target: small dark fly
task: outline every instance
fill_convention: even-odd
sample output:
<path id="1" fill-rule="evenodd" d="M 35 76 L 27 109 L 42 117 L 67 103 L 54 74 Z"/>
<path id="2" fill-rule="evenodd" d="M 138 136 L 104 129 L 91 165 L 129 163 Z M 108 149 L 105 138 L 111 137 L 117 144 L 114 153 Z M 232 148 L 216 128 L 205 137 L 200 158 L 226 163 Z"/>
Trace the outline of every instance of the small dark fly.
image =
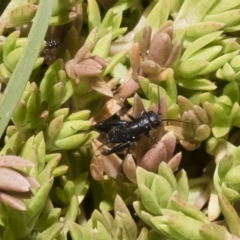
<path id="1" fill-rule="evenodd" d="M 43 56 L 46 62 L 47 62 L 51 61 L 55 59 L 54 53 L 54 49 L 58 47 L 59 43 L 59 41 L 57 40 L 48 40 L 50 41 L 46 41 L 46 43 L 45 47 L 42 52 L 42 56 Z"/>
<path id="2" fill-rule="evenodd" d="M 49 40 L 51 41 L 47 41 L 45 48 L 50 50 L 57 47 L 59 43 L 59 41 L 57 40 Z"/>

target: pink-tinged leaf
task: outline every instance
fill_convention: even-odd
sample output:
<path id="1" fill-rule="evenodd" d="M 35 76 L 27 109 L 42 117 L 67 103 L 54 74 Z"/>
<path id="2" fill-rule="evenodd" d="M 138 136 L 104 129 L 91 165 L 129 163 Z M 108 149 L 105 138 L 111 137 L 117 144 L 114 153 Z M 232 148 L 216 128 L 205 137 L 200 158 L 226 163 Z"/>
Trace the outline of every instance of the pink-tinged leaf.
<path id="1" fill-rule="evenodd" d="M 101 73 L 103 68 L 99 63 L 90 58 L 82 60 L 80 63 L 74 65 L 74 72 L 77 77 L 84 77 L 93 76 L 97 75 Z"/>
<path id="2" fill-rule="evenodd" d="M 9 167 L 32 167 L 34 166 L 34 162 L 33 164 L 32 162 L 21 157 L 16 156 L 12 155 L 7 155 L 5 156 L 1 156 L 0 159 L 0 166 Z"/>
<path id="3" fill-rule="evenodd" d="M 159 64 L 161 65 L 166 61 L 168 57 L 171 52 L 172 48 L 172 40 L 168 34 L 163 32 L 154 37 L 150 45 L 148 59 L 151 60 L 155 61 Z"/>
<path id="4" fill-rule="evenodd" d="M 147 170 L 152 172 L 156 172 L 160 163 L 167 160 L 166 150 L 164 144 L 161 142 L 159 142 L 153 146 L 144 156 L 139 164 L 139 166 L 140 166 Z"/>
<path id="5" fill-rule="evenodd" d="M 161 66 L 156 62 L 151 60 L 147 60 L 143 62 L 142 61 L 141 66 L 142 73 L 145 77 L 146 76 L 150 79 L 152 80 L 150 81 L 158 82 L 156 81 L 158 80 L 153 78 L 157 78 L 159 74 L 161 71 Z"/>
<path id="6" fill-rule="evenodd" d="M 0 201 L 11 207 L 21 211 L 25 211 L 26 210 L 26 206 L 25 206 L 24 202 L 19 199 L 4 193 L 0 193 Z"/>
<path id="7" fill-rule="evenodd" d="M 135 93 L 134 98 L 134 104 L 132 108 L 128 111 L 128 115 L 129 114 L 135 118 L 137 118 L 142 114 L 140 113 L 144 110 L 144 106 L 141 99 L 137 93 Z M 124 115 L 122 119 L 125 120 L 130 121 L 129 117 L 126 115 Z"/>
<path id="8" fill-rule="evenodd" d="M 24 177 L 28 182 L 30 184 L 30 188 L 36 188 L 40 187 L 40 186 L 39 182 L 35 179 L 31 177 L 31 176 L 24 172 L 22 172 L 18 170 L 16 171 L 20 172 L 21 175 L 24 176 Z"/>
<path id="9" fill-rule="evenodd" d="M 102 71 L 107 66 L 108 62 L 104 59 L 96 55 L 89 53 L 89 52 L 92 48 L 94 44 L 93 42 L 84 45 L 77 53 L 74 58 L 68 61 L 65 66 L 65 69 L 69 77 L 76 80 L 76 82 L 79 82 L 79 78 L 99 75 Z"/>
<path id="10" fill-rule="evenodd" d="M 194 204 L 195 207 L 199 209 L 199 210 L 203 208 L 203 207 L 209 200 L 211 192 L 210 188 L 207 185 L 205 189 L 197 199 Z"/>
<path id="11" fill-rule="evenodd" d="M 88 65 L 89 66 L 96 68 L 98 70 L 102 70 L 103 68 L 103 66 L 98 62 L 93 59 L 94 57 L 92 58 L 87 58 L 83 59 L 79 64 L 76 65 L 81 65 L 85 66 L 86 70 Z"/>
<path id="12" fill-rule="evenodd" d="M 106 68 L 108 64 L 108 60 L 107 62 L 106 60 L 102 58 L 97 55 L 92 54 L 91 56 L 91 60 L 92 59 L 102 67 L 100 68 Z"/>
<path id="13" fill-rule="evenodd" d="M 175 154 L 168 163 L 168 166 L 173 170 L 171 171 L 175 172 L 177 171 L 182 158 L 182 154 L 180 151 L 179 153 Z"/>
<path id="14" fill-rule="evenodd" d="M 167 133 L 162 137 L 161 141 L 165 146 L 166 148 L 167 160 L 170 160 L 172 157 L 175 149 L 176 143 L 176 138 L 172 131 Z"/>
<path id="15" fill-rule="evenodd" d="M 132 154 L 128 154 L 126 158 L 124 159 L 123 164 L 123 171 L 126 176 L 131 182 L 136 183 L 137 183 L 136 176 L 136 167 L 137 167 L 135 162 L 132 156 Z"/>
<path id="16" fill-rule="evenodd" d="M 1 166 L 0 171 L 0 189 L 8 191 L 24 192 L 29 191 L 30 185 L 26 178 L 18 172 L 8 168 L 2 168 Z"/>
<path id="17" fill-rule="evenodd" d="M 172 63 L 176 60 L 179 55 L 181 51 L 181 41 L 177 41 L 174 45 L 172 49 L 170 54 L 169 55 L 166 61 L 163 65 L 165 67 L 167 67 L 171 65 L 171 63 Z"/>
<path id="18" fill-rule="evenodd" d="M 47 119 L 49 115 L 49 111 L 45 110 L 40 114 L 39 118 L 40 116 L 40 119 L 44 120 L 42 119 Z"/>
<path id="19" fill-rule="evenodd" d="M 154 142 L 150 139 L 143 135 L 139 141 L 131 146 L 131 152 L 136 160 L 138 166 L 140 166 L 143 157 L 149 149 L 153 146 Z"/>

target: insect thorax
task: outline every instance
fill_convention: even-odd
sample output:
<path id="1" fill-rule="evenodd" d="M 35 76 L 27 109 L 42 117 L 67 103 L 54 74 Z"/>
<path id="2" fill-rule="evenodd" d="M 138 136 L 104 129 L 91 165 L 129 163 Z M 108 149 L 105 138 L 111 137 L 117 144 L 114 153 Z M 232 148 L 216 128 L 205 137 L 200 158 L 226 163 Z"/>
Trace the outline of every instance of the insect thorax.
<path id="1" fill-rule="evenodd" d="M 152 128 L 156 128 L 160 126 L 161 126 L 160 114 L 156 112 L 150 111 L 148 112 L 146 112 L 146 114 L 148 118 L 150 124 Z"/>

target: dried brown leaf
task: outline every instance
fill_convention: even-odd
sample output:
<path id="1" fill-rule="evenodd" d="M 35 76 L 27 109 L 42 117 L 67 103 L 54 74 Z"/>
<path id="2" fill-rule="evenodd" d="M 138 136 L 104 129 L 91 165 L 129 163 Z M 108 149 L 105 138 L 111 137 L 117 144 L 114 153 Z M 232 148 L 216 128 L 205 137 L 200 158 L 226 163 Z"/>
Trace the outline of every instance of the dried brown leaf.
<path id="1" fill-rule="evenodd" d="M 95 76 L 90 77 L 83 78 L 81 79 L 85 82 L 95 90 L 98 92 L 103 94 L 104 95 L 111 97 L 113 96 L 112 92 L 110 88 L 105 81 L 101 79 L 102 78 Z"/>
<path id="2" fill-rule="evenodd" d="M 91 51 L 91 50 L 94 46 L 95 43 L 94 42 L 91 42 L 87 43 L 80 48 L 73 59 L 73 63 L 75 64 L 80 62 L 86 55 L 87 53 Z"/>
<path id="3" fill-rule="evenodd" d="M 124 99 L 122 99 L 119 95 L 115 95 L 115 96 L 105 103 L 103 107 L 99 110 L 99 114 L 98 114 L 93 118 L 93 122 L 100 122 L 110 118 L 112 116 L 116 113 L 121 109 L 123 105 Z"/>
<path id="4" fill-rule="evenodd" d="M 132 48 L 131 46 L 130 56 L 130 60 L 132 68 L 132 77 L 136 82 L 138 78 L 138 74 L 137 74 L 139 69 L 140 63 L 140 48 L 139 43 L 133 43 Z"/>
<path id="5" fill-rule="evenodd" d="M 104 172 L 99 163 L 98 164 L 98 159 L 94 156 L 92 159 L 90 167 L 90 171 L 93 178 L 97 181 L 101 181 L 105 178 L 103 178 L 104 174 Z"/>
<path id="6" fill-rule="evenodd" d="M 125 99 L 134 94 L 140 87 L 139 83 L 138 83 L 132 79 L 132 77 L 128 78 L 128 80 L 127 80 L 120 86 L 116 92 L 116 95 L 118 95 L 122 98 Z"/>
<path id="7" fill-rule="evenodd" d="M 93 176 L 96 180 L 101 179 L 104 173 L 104 172 L 110 177 L 119 181 L 122 181 L 124 177 L 122 171 L 123 173 L 122 166 L 123 162 L 116 154 L 112 154 L 107 156 L 102 155 L 103 148 L 107 148 L 104 145 L 97 140 L 95 138 L 92 142 L 92 145 L 94 152 L 95 155 L 92 160 L 90 169 Z"/>

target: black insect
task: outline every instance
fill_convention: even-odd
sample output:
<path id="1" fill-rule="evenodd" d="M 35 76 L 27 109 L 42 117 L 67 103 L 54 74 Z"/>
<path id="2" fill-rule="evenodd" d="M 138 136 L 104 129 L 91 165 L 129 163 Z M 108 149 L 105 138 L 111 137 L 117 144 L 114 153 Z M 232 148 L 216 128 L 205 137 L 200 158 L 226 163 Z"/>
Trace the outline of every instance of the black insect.
<path id="1" fill-rule="evenodd" d="M 111 144 L 116 144 L 115 146 L 109 149 L 103 150 L 102 154 L 106 156 L 111 154 L 120 152 L 126 149 L 129 150 L 132 143 L 139 141 L 142 135 L 144 135 L 150 139 L 154 140 L 152 136 L 150 135 L 150 131 L 157 128 L 161 126 L 163 121 L 172 121 L 179 122 L 192 125 L 200 125 L 195 123 L 187 122 L 175 119 L 161 119 L 160 107 L 160 103 L 159 101 L 157 112 L 152 111 L 148 111 L 143 110 L 140 115 L 140 116 L 136 118 L 128 114 L 127 115 L 131 121 L 128 121 L 116 119 L 109 119 L 102 122 L 98 122 L 89 129 L 94 130 L 99 132 L 105 136 L 106 142 L 101 146 Z M 158 99 L 160 99 L 159 92 L 159 87 L 158 90 Z"/>
<path id="2" fill-rule="evenodd" d="M 162 125 L 161 124 L 160 113 L 151 111 L 147 112 L 144 110 L 138 118 L 134 118 L 134 117 L 128 114 L 126 115 L 133 121 L 117 120 L 107 120 L 96 124 L 91 128 L 101 133 L 106 133 L 107 144 L 114 143 L 119 144 L 110 149 L 102 151 L 102 153 L 104 156 L 119 152 L 125 149 L 129 149 L 132 142 L 136 142 L 140 139 L 143 134 L 151 139 L 152 138 L 149 133 L 152 128 L 156 128 Z"/>

